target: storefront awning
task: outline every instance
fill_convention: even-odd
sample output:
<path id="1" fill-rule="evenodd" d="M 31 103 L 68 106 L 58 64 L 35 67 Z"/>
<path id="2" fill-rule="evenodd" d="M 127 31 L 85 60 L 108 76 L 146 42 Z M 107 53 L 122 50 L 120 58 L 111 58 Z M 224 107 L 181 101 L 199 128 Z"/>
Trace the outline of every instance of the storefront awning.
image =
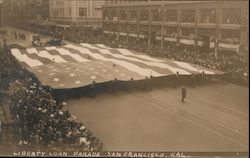
<path id="1" fill-rule="evenodd" d="M 133 33 L 129 33 L 129 36 L 133 37 L 137 37 L 137 34 Z"/>
<path id="2" fill-rule="evenodd" d="M 120 31 L 119 35 L 126 36 L 127 36 L 127 33 L 121 32 Z"/>
<path id="3" fill-rule="evenodd" d="M 238 44 L 233 44 L 219 43 L 219 49 L 222 50 L 227 50 L 239 52 L 240 45 Z"/>
<path id="4" fill-rule="evenodd" d="M 176 38 L 169 37 L 165 37 L 164 40 L 174 42 L 178 41 L 176 39 Z"/>
<path id="5" fill-rule="evenodd" d="M 194 40 L 186 39 L 182 39 L 181 38 L 180 43 L 188 45 L 194 45 L 194 43 L 195 45 Z"/>

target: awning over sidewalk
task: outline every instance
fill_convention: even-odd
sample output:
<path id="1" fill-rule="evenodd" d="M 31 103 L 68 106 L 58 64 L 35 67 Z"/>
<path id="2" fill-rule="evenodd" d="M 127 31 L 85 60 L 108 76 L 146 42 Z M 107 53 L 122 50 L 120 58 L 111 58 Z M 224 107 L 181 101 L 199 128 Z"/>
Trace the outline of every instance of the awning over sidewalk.
<path id="1" fill-rule="evenodd" d="M 195 45 L 194 40 L 186 39 L 182 39 L 181 38 L 180 43 L 188 45 L 194 45 L 194 43 Z"/>
<path id="2" fill-rule="evenodd" d="M 222 50 L 228 50 L 232 51 L 239 52 L 240 45 L 238 44 L 233 44 L 219 43 L 219 49 Z"/>

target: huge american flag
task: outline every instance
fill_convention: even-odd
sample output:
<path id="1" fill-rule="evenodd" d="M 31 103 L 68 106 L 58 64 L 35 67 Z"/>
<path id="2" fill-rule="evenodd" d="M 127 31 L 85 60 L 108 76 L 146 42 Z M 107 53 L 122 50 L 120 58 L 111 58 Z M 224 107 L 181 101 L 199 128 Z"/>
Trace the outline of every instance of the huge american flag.
<path id="1" fill-rule="evenodd" d="M 210 75 L 219 74 L 223 73 L 196 65 L 175 60 L 154 58 L 146 55 L 137 53 L 127 49 L 110 48 L 102 44 L 94 44 L 82 43 L 80 44 L 69 44 L 58 47 L 53 46 L 49 47 L 30 48 L 22 49 L 15 48 L 11 49 L 12 55 L 23 65 L 30 71 L 34 73 L 44 85 L 48 85 L 58 89 L 79 87 L 91 84 L 94 80 L 98 83 L 106 82 L 115 79 L 123 81 L 127 81 L 132 78 L 135 80 L 141 80 L 152 75 L 154 77 L 159 77 L 173 75 L 178 72 L 181 75 L 187 75 L 204 73 Z"/>

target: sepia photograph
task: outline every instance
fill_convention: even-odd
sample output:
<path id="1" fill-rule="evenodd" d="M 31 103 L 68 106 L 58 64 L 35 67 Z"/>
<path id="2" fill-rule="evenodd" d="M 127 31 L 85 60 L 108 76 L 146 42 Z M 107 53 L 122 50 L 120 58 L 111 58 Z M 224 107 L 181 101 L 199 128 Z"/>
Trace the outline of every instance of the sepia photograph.
<path id="1" fill-rule="evenodd" d="M 249 0 L 204 0 L 198 1 L 182 0 L 0 0 L 0 157 L 102 157 L 109 158 L 114 157 L 135 158 L 249 158 L 249 152 Z"/>

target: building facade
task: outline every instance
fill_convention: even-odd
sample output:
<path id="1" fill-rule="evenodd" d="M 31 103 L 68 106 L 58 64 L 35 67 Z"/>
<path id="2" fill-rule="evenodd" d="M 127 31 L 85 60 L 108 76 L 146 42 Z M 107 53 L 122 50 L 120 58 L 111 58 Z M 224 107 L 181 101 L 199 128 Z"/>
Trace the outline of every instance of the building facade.
<path id="1" fill-rule="evenodd" d="M 2 3 L 1 7 L 2 21 L 4 25 L 15 26 L 13 27 L 18 27 L 20 26 L 25 28 L 28 25 L 25 25 L 31 21 L 37 21 L 48 20 L 49 16 L 49 0 L 3 0 Z"/>
<path id="2" fill-rule="evenodd" d="M 216 54 L 218 50 L 230 50 L 240 52 L 248 50 L 248 5 L 248 1 L 183 1 L 163 1 L 159 2 L 131 3 L 110 4 L 110 3 L 103 6 L 103 25 L 104 33 L 116 35 L 119 37 L 124 36 L 128 38 L 145 38 L 148 42 L 148 47 L 151 46 L 152 41 L 158 42 L 162 48 L 166 47 L 167 43 L 172 43 L 188 45 L 192 45 L 196 47 L 203 47 L 215 49 Z"/>
<path id="3" fill-rule="evenodd" d="M 50 21 L 56 22 L 57 24 L 66 26 L 71 27 L 101 27 L 102 23 L 102 14 L 101 7 L 105 1 L 99 0 L 92 1 L 88 0 L 50 0 L 49 4 L 50 8 Z"/>

